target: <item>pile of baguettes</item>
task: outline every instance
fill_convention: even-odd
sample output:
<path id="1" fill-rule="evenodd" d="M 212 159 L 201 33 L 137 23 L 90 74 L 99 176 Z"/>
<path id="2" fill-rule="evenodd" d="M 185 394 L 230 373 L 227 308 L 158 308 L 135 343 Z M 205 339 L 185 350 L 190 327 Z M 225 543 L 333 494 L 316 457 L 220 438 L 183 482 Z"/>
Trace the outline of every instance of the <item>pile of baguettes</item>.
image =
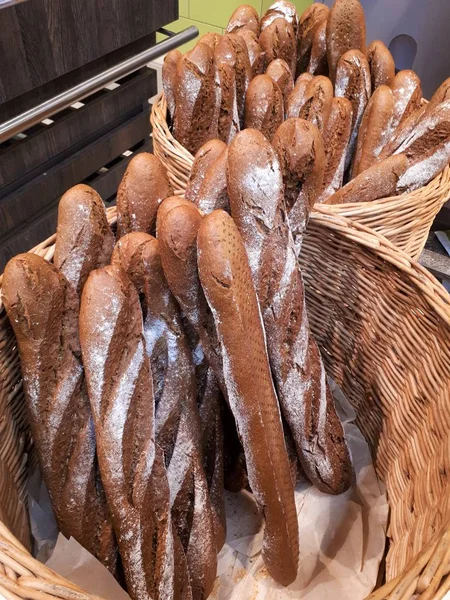
<path id="1" fill-rule="evenodd" d="M 258 128 L 270 141 L 303 126 L 292 122 L 292 118 L 301 118 L 317 126 L 315 151 L 324 165 L 324 176 L 316 201 L 329 203 L 366 202 L 422 188 L 443 170 L 450 160 L 450 79 L 446 80 L 437 91 L 428 105 L 423 105 L 421 83 L 418 75 L 409 69 L 395 73 L 394 59 L 382 41 L 374 41 L 367 47 L 364 12 L 359 0 L 337 0 L 331 10 L 323 3 L 314 3 L 299 17 L 294 5 L 283 0 L 277 0 L 260 20 L 254 8 L 244 4 L 233 13 L 224 35 L 209 33 L 201 38 L 195 48 L 183 56 L 176 49 L 167 55 L 163 68 L 163 84 L 175 138 L 194 155 L 206 141 L 217 138 L 228 144 L 244 128 Z M 304 157 L 296 159 L 299 179 L 312 163 L 305 164 L 309 157 L 307 148 Z M 301 145 L 297 152 L 304 153 Z"/>

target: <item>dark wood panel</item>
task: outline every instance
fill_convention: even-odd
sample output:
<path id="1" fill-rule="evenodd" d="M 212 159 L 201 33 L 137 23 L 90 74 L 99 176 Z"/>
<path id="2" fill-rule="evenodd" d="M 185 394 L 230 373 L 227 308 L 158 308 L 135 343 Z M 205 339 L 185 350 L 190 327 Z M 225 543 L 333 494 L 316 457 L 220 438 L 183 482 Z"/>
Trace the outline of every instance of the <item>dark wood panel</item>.
<path id="1" fill-rule="evenodd" d="M 450 201 L 446 202 L 437 215 L 433 224 L 432 229 L 433 231 L 446 230 L 444 231 L 450 230 Z"/>
<path id="2" fill-rule="evenodd" d="M 178 2 L 173 0 L 58 0 L 34 0 L 2 10 L 0 22 L 0 53 L 2 64 L 0 75 L 0 104 L 17 97 L 31 90 L 146 36 L 178 17 Z"/>
<path id="3" fill-rule="evenodd" d="M 7 195 L 36 176 L 41 172 L 46 171 L 69 155 L 77 151 L 81 145 L 85 145 L 102 136 L 114 121 L 121 118 L 125 121 L 130 110 L 144 104 L 156 91 L 156 74 L 153 70 L 146 68 L 124 80 L 120 86 L 113 90 L 99 93 L 85 100 L 85 106 L 78 109 L 70 109 L 51 118 L 55 120 L 50 126 L 43 125 L 24 139 L 7 143 L 0 147 L 0 198 Z"/>

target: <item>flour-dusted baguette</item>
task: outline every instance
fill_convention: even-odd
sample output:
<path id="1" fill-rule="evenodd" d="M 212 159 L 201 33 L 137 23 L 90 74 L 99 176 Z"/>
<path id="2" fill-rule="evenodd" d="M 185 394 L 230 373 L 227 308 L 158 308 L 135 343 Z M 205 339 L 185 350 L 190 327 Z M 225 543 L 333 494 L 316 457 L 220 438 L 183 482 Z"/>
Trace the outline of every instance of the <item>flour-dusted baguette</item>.
<path id="1" fill-rule="evenodd" d="M 214 51 L 222 36 L 218 33 L 214 32 L 209 32 L 200 37 L 196 45 L 200 44 L 204 44 L 208 46 Z"/>
<path id="2" fill-rule="evenodd" d="M 335 409 L 332 394 L 327 384 L 325 371 L 316 342 L 309 330 L 304 291 L 284 204 L 282 174 L 275 152 L 267 141 L 257 132 L 249 130 L 241 133 L 231 145 L 229 152 L 229 192 L 233 218 L 242 236 L 256 289 L 266 333 L 270 362 L 283 414 L 289 426 L 302 467 L 309 478 L 319 489 L 327 493 L 340 494 L 350 486 L 352 476 L 349 452 L 344 437 L 343 428 Z M 257 226 L 261 221 L 265 227 Z"/>
<path id="3" fill-rule="evenodd" d="M 323 132 L 326 127 L 331 110 L 333 95 L 333 86 L 329 78 L 324 76 L 317 76 L 309 83 L 306 89 L 304 97 L 304 101 L 299 113 L 299 117 L 308 121 L 316 125 L 320 132 Z"/>
<path id="4" fill-rule="evenodd" d="M 319 203 L 323 202 L 342 187 L 345 168 L 345 161 L 352 128 L 352 103 L 346 98 L 334 98 L 332 104 L 330 115 L 323 135 L 323 139 L 325 154 L 325 167 L 322 187 L 321 191 L 316 200 Z"/>
<path id="5" fill-rule="evenodd" d="M 71 188 L 64 194 L 59 202 L 57 232 L 55 247 L 54 263 L 56 267 L 65 277 L 79 295 L 91 270 L 104 266 L 109 263 L 114 243 L 114 236 L 109 226 L 103 202 L 98 193 L 87 185 L 80 184 Z"/>
<path id="6" fill-rule="evenodd" d="M 296 63 L 296 37 L 292 26 L 285 18 L 277 17 L 268 25 L 262 31 L 259 39 L 259 43 L 265 55 L 265 64 L 266 68 L 275 58 L 280 58 L 286 61 L 290 68 L 293 76 L 295 75 Z"/>
<path id="7" fill-rule="evenodd" d="M 227 190 L 227 180 L 226 176 L 228 153 L 228 148 L 225 148 L 220 155 L 208 169 L 205 175 L 196 200 L 196 204 L 203 214 L 208 214 L 213 211 L 220 208 L 229 212 L 229 200 Z"/>
<path id="8" fill-rule="evenodd" d="M 328 198 L 326 202 L 330 204 L 357 203 L 374 201 L 381 198 L 393 196 L 397 194 L 399 190 L 399 184 L 408 167 L 408 158 L 403 154 L 399 154 L 385 159 L 376 163 L 372 166 L 358 175 L 332 196 Z"/>
<path id="9" fill-rule="evenodd" d="M 379 155 L 391 136 L 391 129 L 393 117 L 394 105 L 394 98 L 391 90 L 388 86 L 382 85 L 377 88 L 369 101 L 363 116 L 359 130 L 353 163 L 352 172 L 352 177 L 356 176 L 377 162 Z"/>
<path id="10" fill-rule="evenodd" d="M 247 47 L 243 37 L 236 34 L 227 34 L 226 36 L 229 40 L 234 50 L 236 58 L 236 83 L 237 105 L 241 129 L 243 127 L 244 115 L 245 99 L 250 82 L 253 76 Z"/>
<path id="11" fill-rule="evenodd" d="M 287 585 L 295 579 L 297 573 L 298 553 L 298 524 L 288 457 L 284 440 L 282 421 L 271 375 L 260 311 L 244 244 L 233 219 L 223 211 L 215 211 L 204 218 L 198 233 L 198 263 L 201 282 L 214 316 L 224 360 L 224 376 L 230 403 L 244 448 L 248 468 L 249 482 L 257 503 L 265 518 L 265 527 L 262 554 L 268 572 L 277 582 Z"/>
<path id="12" fill-rule="evenodd" d="M 394 114 L 392 124 L 393 131 L 405 120 L 421 106 L 422 98 L 422 88 L 420 79 L 414 71 L 410 70 L 402 70 L 397 73 L 391 85 L 394 99 Z"/>
<path id="13" fill-rule="evenodd" d="M 233 139 L 240 129 L 240 121 L 238 111 L 237 88 L 237 57 L 230 39 L 228 36 L 223 36 L 216 47 L 214 56 L 216 69 L 217 82 L 220 98 L 220 102 L 218 124 L 218 138 L 222 141 L 227 144 Z"/>
<path id="14" fill-rule="evenodd" d="M 94 430 L 81 359 L 78 330 L 78 298 L 74 288 L 53 265 L 35 254 L 21 254 L 10 260 L 5 269 L 2 286 L 3 301 L 16 338 L 20 357 L 27 412 L 44 479 L 48 488 L 59 530 L 68 538 L 73 537 L 92 554 L 113 572 L 116 568 L 117 552 L 113 529 L 98 468 Z"/>
<path id="15" fill-rule="evenodd" d="M 299 21 L 299 16 L 295 5 L 287 0 L 277 0 L 271 4 L 261 19 L 261 31 L 268 27 L 276 18 L 284 18 L 293 28 L 295 39 L 297 36 Z"/>
<path id="16" fill-rule="evenodd" d="M 259 44 L 258 38 L 251 30 L 245 29 L 240 29 L 235 33 L 243 39 L 246 45 L 253 77 L 259 74 L 263 73 L 264 67 L 264 54 Z"/>
<path id="17" fill-rule="evenodd" d="M 117 218 L 118 238 L 133 231 L 153 232 L 158 207 L 162 200 L 172 195 L 173 191 L 165 167 L 157 157 L 149 153 L 140 153 L 131 160 L 119 186 L 117 194 Z"/>
<path id="18" fill-rule="evenodd" d="M 207 598 L 214 582 L 217 564 L 216 555 L 216 545 L 222 544 L 225 536 L 224 504 L 223 497 L 216 508 L 211 505 L 207 480 L 203 468 L 202 437 L 200 419 L 196 402 L 196 384 L 193 357 L 183 328 L 179 306 L 170 292 L 161 264 L 158 240 L 146 234 L 132 233 L 121 239 L 114 250 L 112 263 L 121 266 L 130 278 L 142 300 L 144 312 L 144 335 L 146 342 L 146 350 L 150 358 L 154 385 L 156 410 L 155 432 L 157 444 L 164 452 L 171 498 L 172 517 L 186 555 L 192 589 L 194 597 Z M 223 470 L 214 474 L 219 478 L 223 489 Z M 193 541 L 202 540 L 201 544 L 193 545 Z M 197 517 L 191 521 L 192 512 Z"/>
<path id="19" fill-rule="evenodd" d="M 327 24 L 327 48 L 330 77 L 334 82 L 339 63 L 344 54 L 351 50 L 358 50 L 365 55 L 366 51 L 366 28 L 364 10 L 359 0 L 336 0 L 329 14 Z"/>
<path id="20" fill-rule="evenodd" d="M 299 27 L 297 37 L 297 68 L 296 73 L 297 77 L 306 71 L 309 63 L 310 63 L 313 43 L 318 27 L 327 22 L 328 17 L 330 10 L 326 5 L 317 2 L 312 4 L 304 11 L 299 20 Z"/>
<path id="21" fill-rule="evenodd" d="M 237 31 L 246 30 L 250 31 L 259 37 L 260 29 L 260 21 L 258 13 L 254 7 L 246 4 L 244 4 L 235 9 L 228 22 L 226 30 L 227 33 L 236 33 Z"/>
<path id="22" fill-rule="evenodd" d="M 314 79 L 313 75 L 309 73 L 304 73 L 299 76 L 295 82 L 294 88 L 287 98 L 285 109 L 286 118 L 290 118 L 299 117 L 300 111 L 304 103 L 306 92 L 309 85 Z"/>
<path id="23" fill-rule="evenodd" d="M 326 30 L 327 26 L 327 22 L 325 19 L 317 25 L 313 37 L 311 48 L 310 59 L 307 68 L 307 72 L 317 75 L 323 75 L 327 76 L 329 71 L 328 67 L 327 46 Z"/>
<path id="24" fill-rule="evenodd" d="M 177 72 L 178 84 L 175 98 L 176 110 L 174 122 L 174 136 L 185 148 L 193 154 L 208 140 L 217 137 L 217 108 L 218 100 L 216 94 L 214 56 L 214 50 L 205 43 L 198 43 L 194 49 L 185 54 L 179 62 Z"/>
<path id="25" fill-rule="evenodd" d="M 278 127 L 283 122 L 284 116 L 284 106 L 282 93 L 279 87 L 268 74 L 264 74 L 256 77 L 252 80 L 249 86 L 245 103 L 245 115 L 244 122 L 245 128 L 252 128 L 257 129 L 263 133 L 270 141 Z"/>
<path id="26" fill-rule="evenodd" d="M 196 154 L 194 160 L 190 173 L 187 187 L 185 193 L 185 198 L 195 203 L 197 199 L 199 190 L 204 179 L 205 175 L 209 168 L 221 154 L 226 147 L 225 143 L 217 139 L 209 141 L 200 148 Z"/>
<path id="27" fill-rule="evenodd" d="M 428 110 L 428 105 L 423 105 L 412 113 L 410 116 L 403 120 L 401 124 L 392 132 L 391 130 L 391 135 L 379 155 L 379 159 L 381 160 L 390 156 L 396 152 L 396 151 L 413 132 L 421 121 L 426 117 Z"/>
<path id="28" fill-rule="evenodd" d="M 292 91 L 294 86 L 294 83 L 291 70 L 285 60 L 278 58 L 271 62 L 266 69 L 266 75 L 270 76 L 279 87 L 283 96 L 284 104 L 285 106 L 289 95 Z"/>
<path id="29" fill-rule="evenodd" d="M 370 69 L 365 55 L 360 50 L 350 50 L 341 57 L 337 67 L 335 85 L 335 97 L 344 97 L 350 100 L 352 104 L 353 113 L 352 124 L 352 131 L 346 159 L 346 167 L 351 163 L 356 145 L 360 124 L 365 110 L 371 95 L 371 90 Z"/>
<path id="30" fill-rule="evenodd" d="M 395 76 L 395 63 L 391 53 L 383 42 L 379 40 L 375 40 L 368 45 L 367 52 L 367 57 L 370 69 L 372 89 L 374 91 L 381 85 L 391 86 Z"/>
<path id="31" fill-rule="evenodd" d="M 176 105 L 175 101 L 177 82 L 178 84 L 177 73 L 178 65 L 182 57 L 181 51 L 174 49 L 169 52 L 164 59 L 162 70 L 162 81 L 163 89 L 167 103 L 167 107 L 170 115 L 173 121 Z"/>

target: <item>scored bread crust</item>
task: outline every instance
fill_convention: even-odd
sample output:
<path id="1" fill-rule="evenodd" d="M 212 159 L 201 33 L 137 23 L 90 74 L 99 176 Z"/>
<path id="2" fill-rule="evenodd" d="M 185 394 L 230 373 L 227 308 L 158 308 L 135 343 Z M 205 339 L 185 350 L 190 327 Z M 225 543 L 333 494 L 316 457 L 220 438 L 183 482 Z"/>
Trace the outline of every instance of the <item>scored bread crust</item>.
<path id="1" fill-rule="evenodd" d="M 359 0 L 336 0 L 333 5 L 329 13 L 327 23 L 327 44 L 328 62 L 330 77 L 334 83 L 339 63 L 343 55 L 352 50 L 357 50 L 366 55 L 366 26 L 364 10 Z"/>
<path id="2" fill-rule="evenodd" d="M 392 124 L 393 131 L 405 120 L 421 106 L 422 98 L 422 90 L 421 81 L 417 74 L 411 70 L 402 70 L 397 73 L 391 85 L 394 99 L 394 112 Z"/>
<path id="3" fill-rule="evenodd" d="M 208 214 L 213 211 L 220 208 L 228 212 L 230 211 L 228 198 L 226 173 L 228 157 L 228 148 L 226 147 L 213 163 L 209 167 L 202 182 L 195 204 L 203 214 Z"/>
<path id="4" fill-rule="evenodd" d="M 300 18 L 297 39 L 297 64 L 296 75 L 297 77 L 306 71 L 311 58 L 312 48 L 315 35 L 318 27 L 323 23 L 327 21 L 330 10 L 326 5 L 317 2 L 312 4 L 304 11 Z"/>
<path id="5" fill-rule="evenodd" d="M 202 285 L 213 313 L 223 355 L 224 375 L 230 403 L 244 448 L 247 464 L 250 485 L 258 505 L 265 518 L 265 526 L 262 554 L 268 572 L 278 582 L 287 585 L 295 579 L 297 573 L 298 553 L 298 524 L 289 462 L 284 439 L 281 417 L 272 381 L 260 311 L 243 243 L 233 219 L 223 211 L 215 211 L 205 217 L 199 229 L 197 242 L 199 273 Z"/>
<path id="6" fill-rule="evenodd" d="M 245 118 L 244 120 L 245 128 L 252 128 L 257 129 L 263 133 L 270 141 L 278 127 L 283 122 L 284 116 L 284 106 L 282 93 L 279 87 L 268 74 L 263 74 L 256 77 L 252 80 L 249 86 L 245 103 Z"/>
<path id="7" fill-rule="evenodd" d="M 251 31 L 247 29 L 240 29 L 235 33 L 243 38 L 247 48 L 250 64 L 252 71 L 252 78 L 259 74 L 263 73 L 264 67 L 264 54 L 259 44 L 258 37 Z"/>
<path id="8" fill-rule="evenodd" d="M 189 179 L 185 193 L 185 198 L 195 203 L 197 199 L 200 188 L 206 173 L 210 167 L 220 155 L 226 147 L 226 144 L 219 140 L 215 139 L 209 141 L 201 147 L 195 155 L 193 164 L 190 172 Z"/>
<path id="9" fill-rule="evenodd" d="M 322 133 L 326 127 L 331 110 L 332 102 L 334 93 L 332 84 L 329 78 L 324 76 L 319 75 L 310 81 L 306 89 L 303 102 L 298 116 L 316 125 L 320 132 Z"/>
<path id="10" fill-rule="evenodd" d="M 264 53 L 265 68 L 276 58 L 280 58 L 286 61 L 294 78 L 296 67 L 296 37 L 292 26 L 285 18 L 277 17 L 266 27 L 262 31 L 259 39 L 259 43 Z"/>
<path id="11" fill-rule="evenodd" d="M 314 76 L 309 73 L 304 73 L 299 76 L 295 82 L 294 88 L 287 98 L 285 109 L 286 118 L 290 118 L 299 117 L 300 111 L 304 103 L 306 91 L 310 83 L 314 80 Z"/>
<path id="12" fill-rule="evenodd" d="M 307 68 L 307 72 L 317 75 L 323 75 L 328 76 L 329 71 L 328 67 L 327 46 L 326 32 L 327 22 L 325 18 L 322 22 L 317 25 L 313 38 L 311 48 L 310 59 Z"/>
<path id="13" fill-rule="evenodd" d="M 260 21 L 258 13 L 254 7 L 246 4 L 243 4 L 235 9 L 228 22 L 226 29 L 226 33 L 235 33 L 239 31 L 246 30 L 251 32 L 258 37 L 260 33 Z"/>
<path id="14" fill-rule="evenodd" d="M 294 86 L 294 82 L 291 71 L 285 60 L 279 58 L 272 61 L 268 66 L 266 70 L 266 75 L 269 75 L 279 87 L 283 95 L 284 105 L 286 105 L 287 98 L 292 91 Z"/>
<path id="15" fill-rule="evenodd" d="M 371 74 L 372 91 L 374 92 L 379 86 L 384 85 L 391 86 L 395 76 L 395 63 L 391 53 L 383 42 L 379 40 L 375 40 L 370 43 L 367 49 L 367 57 Z"/>
<path id="16" fill-rule="evenodd" d="M 218 138 L 222 141 L 227 144 L 233 139 L 240 129 L 240 123 L 238 111 L 237 90 L 237 57 L 232 42 L 228 36 L 223 36 L 218 43 L 214 53 L 217 82 L 220 98 L 220 104 L 218 122 Z"/>
<path id="17" fill-rule="evenodd" d="M 261 19 L 261 32 L 272 23 L 276 18 L 283 18 L 292 26 L 295 38 L 297 37 L 299 22 L 299 16 L 295 5 L 287 0 L 275 0 L 270 6 Z"/>
<path id="18" fill-rule="evenodd" d="M 167 107 L 170 115 L 173 121 L 176 107 L 176 103 L 175 99 L 176 95 L 176 89 L 178 81 L 177 74 L 178 65 L 182 57 L 181 51 L 173 49 L 165 56 L 162 68 L 162 83 L 163 89 L 167 103 Z"/>

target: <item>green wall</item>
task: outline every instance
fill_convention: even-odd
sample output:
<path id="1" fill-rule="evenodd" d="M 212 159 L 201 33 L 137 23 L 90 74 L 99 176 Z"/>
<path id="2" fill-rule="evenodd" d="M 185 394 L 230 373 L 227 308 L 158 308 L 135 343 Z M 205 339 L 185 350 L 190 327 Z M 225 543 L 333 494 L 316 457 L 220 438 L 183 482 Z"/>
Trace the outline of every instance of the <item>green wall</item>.
<path id="1" fill-rule="evenodd" d="M 179 12 L 180 18 L 175 22 L 166 27 L 177 32 L 191 25 L 194 25 L 199 28 L 200 36 L 210 31 L 222 33 L 227 24 L 229 18 L 234 10 L 241 4 L 245 3 L 253 5 L 262 15 L 272 3 L 272 0 L 179 0 Z M 307 6 L 311 4 L 311 0 L 291 0 L 297 7 L 299 14 L 303 12 Z M 185 51 L 194 46 L 197 40 L 194 40 L 181 47 L 180 51 Z M 158 35 L 158 41 L 164 37 Z"/>

